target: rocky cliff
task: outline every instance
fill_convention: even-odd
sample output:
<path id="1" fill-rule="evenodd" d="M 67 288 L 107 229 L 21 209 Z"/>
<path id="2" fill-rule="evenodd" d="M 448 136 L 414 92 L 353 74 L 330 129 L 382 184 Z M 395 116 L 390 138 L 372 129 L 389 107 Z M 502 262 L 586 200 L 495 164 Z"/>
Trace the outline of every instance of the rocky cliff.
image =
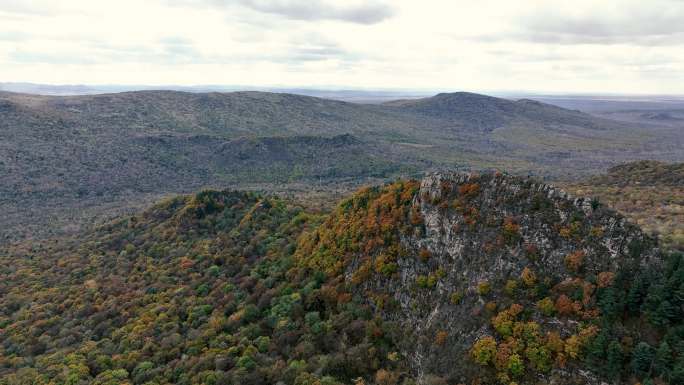
<path id="1" fill-rule="evenodd" d="M 317 263 L 332 272 L 341 270 L 356 294 L 367 299 L 379 315 L 400 325 L 402 335 L 400 345 L 414 374 L 422 383 L 438 377 L 468 383 L 475 378 L 525 378 L 525 383 L 598 383 L 597 377 L 580 369 L 575 361 L 580 355 L 567 346 L 588 342 L 598 329 L 591 323 L 602 315 L 597 302 L 597 290 L 614 284 L 619 271 L 658 263 L 654 241 L 624 219 L 596 202 L 580 198 L 573 199 L 559 189 L 532 180 L 498 174 L 437 173 L 427 176 L 420 184 L 402 183 L 364 192 L 342 205 L 339 212 L 328 220 L 335 236 L 320 228 L 314 236 L 319 244 L 308 250 L 305 258 L 318 258 Z M 491 340 L 500 345 L 516 345 L 503 351 L 496 347 L 477 364 L 477 342 Z M 508 369 L 513 355 L 521 359 L 522 371 Z M 329 262 L 320 264 L 321 256 L 327 255 Z"/>

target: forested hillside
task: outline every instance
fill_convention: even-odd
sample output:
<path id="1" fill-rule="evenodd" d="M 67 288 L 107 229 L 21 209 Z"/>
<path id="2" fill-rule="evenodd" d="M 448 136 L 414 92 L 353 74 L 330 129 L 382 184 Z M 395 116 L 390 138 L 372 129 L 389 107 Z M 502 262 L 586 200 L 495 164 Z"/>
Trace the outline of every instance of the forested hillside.
<path id="1" fill-rule="evenodd" d="M 572 193 L 597 197 L 606 204 L 620 212 L 649 232 L 659 236 L 664 247 L 684 250 L 684 163 L 666 163 L 654 161 L 641 161 L 618 165 L 612 168 L 605 174 L 595 176 L 582 181 L 569 184 L 565 186 Z"/>
<path id="2" fill-rule="evenodd" d="M 587 114 L 527 100 L 515 101 L 468 93 L 441 94 L 428 98 L 377 105 L 356 104 L 298 95 L 255 92 L 215 93 L 192 93 L 165 91 L 143 91 L 114 94 L 79 96 L 41 96 L 0 92 L 0 208 L 4 214 L 0 222 L 0 243 L 73 233 L 123 213 L 129 214 L 162 197 L 196 191 L 202 188 L 284 191 L 302 192 L 298 185 L 315 185 L 330 192 L 349 192 L 365 183 L 378 183 L 398 177 L 414 177 L 422 172 L 444 168 L 476 169 L 503 168 L 521 174 L 572 177 L 584 176 L 618 162 L 636 159 L 682 160 L 682 132 L 669 126 L 645 126 L 602 119 Z"/>
<path id="3" fill-rule="evenodd" d="M 572 200 L 553 187 L 533 180 L 498 174 L 464 174 L 438 173 L 419 181 L 401 180 L 379 187 L 365 188 L 340 202 L 330 215 L 318 214 L 279 198 L 232 191 L 210 191 L 168 199 L 139 214 L 119 219 L 76 239 L 22 243 L 2 250 L 0 265 L 0 384 L 352 384 L 426 384 L 517 383 L 598 384 L 602 381 L 682 384 L 684 380 L 684 333 L 682 307 L 684 296 L 684 261 L 680 254 L 661 254 L 654 240 L 597 201 Z"/>

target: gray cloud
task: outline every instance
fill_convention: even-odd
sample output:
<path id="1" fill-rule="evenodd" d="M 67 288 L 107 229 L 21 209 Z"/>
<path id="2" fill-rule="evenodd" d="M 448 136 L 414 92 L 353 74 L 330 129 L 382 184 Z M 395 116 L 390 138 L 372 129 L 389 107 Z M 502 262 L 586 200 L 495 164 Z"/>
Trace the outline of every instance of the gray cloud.
<path id="1" fill-rule="evenodd" d="M 328 0 L 170 0 L 170 3 L 178 5 L 187 4 L 202 4 L 217 7 L 228 7 L 237 4 L 255 11 L 282 16 L 288 19 L 309 21 L 322 20 L 335 20 L 368 25 L 381 22 L 395 15 L 395 8 L 388 3 L 376 0 L 365 1 L 361 4 L 343 5 L 334 4 Z"/>
<path id="2" fill-rule="evenodd" d="M 275 62 L 284 63 L 290 66 L 304 65 L 310 62 L 333 60 L 349 63 L 358 60 L 359 56 L 346 50 L 335 43 L 313 38 L 308 42 L 295 39 L 287 43 L 284 50 L 276 53 L 268 52 L 236 55 L 226 54 L 206 54 L 200 51 L 191 40 L 175 36 L 171 36 L 161 39 L 153 44 L 129 45 L 113 44 L 104 41 L 92 40 L 82 46 L 89 48 L 87 55 L 75 50 L 62 50 L 58 52 L 45 52 L 19 47 L 7 55 L 11 62 L 23 64 L 95 65 L 114 63 L 149 63 L 165 66 L 183 64 L 232 64 L 247 65 L 264 62 L 269 63 Z"/>
<path id="3" fill-rule="evenodd" d="M 485 43 L 508 41 L 526 41 L 543 44 L 570 45 L 586 44 L 603 45 L 622 44 L 646 46 L 684 45 L 684 0 L 656 0 L 646 2 L 626 2 L 619 7 L 607 9 L 589 8 L 581 12 L 567 12 L 552 5 L 530 8 L 528 12 L 513 18 L 513 25 L 509 28 L 496 33 L 465 37 L 465 39 Z"/>
<path id="4" fill-rule="evenodd" d="M 0 13 L 13 14 L 40 15 L 49 15 L 55 12 L 54 6 L 55 5 L 43 2 L 30 2 L 19 0 L 0 0 Z"/>
<path id="5" fill-rule="evenodd" d="M 113 63 L 151 63 L 167 65 L 172 64 L 203 63 L 216 61 L 218 58 L 208 58 L 199 53 L 190 41 L 180 38 L 171 37 L 161 40 L 155 45 L 121 45 L 95 40 L 87 42 L 84 46 L 88 47 L 88 54 L 74 50 L 62 50 L 58 52 L 42 52 L 19 47 L 9 54 L 9 58 L 14 62 L 27 64 L 34 63 L 71 65 L 91 65 Z"/>
<path id="6" fill-rule="evenodd" d="M 519 23 L 529 40 L 545 43 L 576 44 L 616 44 L 661 45 L 680 44 L 684 43 L 684 2 L 678 1 L 626 3 L 623 7 L 606 12 L 590 10 L 587 12 L 570 15 L 551 8 L 538 9 L 522 18 Z"/>

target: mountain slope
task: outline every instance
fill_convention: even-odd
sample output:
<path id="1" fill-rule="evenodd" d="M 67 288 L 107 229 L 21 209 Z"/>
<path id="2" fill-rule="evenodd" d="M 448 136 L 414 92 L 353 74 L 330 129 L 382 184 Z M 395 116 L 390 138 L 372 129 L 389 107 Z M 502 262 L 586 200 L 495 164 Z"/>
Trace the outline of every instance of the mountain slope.
<path id="1" fill-rule="evenodd" d="M 355 187 L 371 178 L 392 178 L 440 167 L 483 168 L 505 168 L 521 173 L 579 175 L 618 161 L 639 158 L 682 159 L 682 132 L 618 123 L 532 101 L 513 101 L 467 93 L 441 94 L 431 98 L 377 105 L 363 105 L 296 95 L 255 92 L 217 93 L 190 93 L 166 91 L 144 91 L 86 96 L 39 96 L 0 92 L 0 207 L 6 214 L 0 224 L 0 243 L 28 237 L 72 232 L 88 218 L 106 218 L 138 208 L 166 194 L 186 193 L 204 187 L 282 190 L 315 180 L 321 189 L 340 190 L 339 176 L 344 177 L 345 186 Z M 358 143 L 330 146 L 343 135 L 352 135 Z M 246 143 L 260 142 L 266 154 Z"/>
<path id="2" fill-rule="evenodd" d="M 396 101 L 385 103 L 385 105 L 397 107 L 402 110 L 430 117 L 437 117 L 453 123 L 464 124 L 485 131 L 491 131 L 517 121 L 529 120 L 531 124 L 564 124 L 587 128 L 611 127 L 612 122 L 605 121 L 600 124 L 598 119 L 587 114 L 558 107 L 526 99 L 515 101 L 483 95 L 465 92 L 442 93 L 430 98 Z"/>
<path id="3" fill-rule="evenodd" d="M 607 185 L 667 185 L 675 187 L 684 187 L 684 163 L 676 163 L 668 164 L 663 162 L 651 161 L 639 161 L 618 165 L 609 169 L 607 175 L 592 178 L 592 183 Z"/>
<path id="4" fill-rule="evenodd" d="M 662 260 L 652 240 L 619 216 L 591 201 L 569 199 L 557 189 L 531 180 L 497 174 L 477 175 L 442 173 L 417 181 L 400 181 L 380 187 L 365 188 L 344 201 L 326 218 L 292 204 L 248 193 L 211 191 L 165 200 L 144 213 L 110 223 L 81 238 L 58 243 L 46 242 L 15 246 L 0 256 L 0 268 L 5 279 L 0 282 L 0 383 L 142 384 L 147 383 L 208 384 L 330 384 L 362 382 L 370 384 L 533 383 L 567 384 L 657 378 L 675 383 L 684 379 L 684 363 L 681 334 L 684 263 L 680 254 Z M 614 349 L 620 349 L 620 362 L 611 359 Z"/>
<path id="5" fill-rule="evenodd" d="M 609 169 L 607 173 L 569 184 L 565 187 L 570 191 L 584 195 L 594 196 L 617 210 L 649 232 L 659 236 L 663 247 L 684 250 L 684 163 L 666 163 L 654 161 L 640 161 L 618 165 Z"/>

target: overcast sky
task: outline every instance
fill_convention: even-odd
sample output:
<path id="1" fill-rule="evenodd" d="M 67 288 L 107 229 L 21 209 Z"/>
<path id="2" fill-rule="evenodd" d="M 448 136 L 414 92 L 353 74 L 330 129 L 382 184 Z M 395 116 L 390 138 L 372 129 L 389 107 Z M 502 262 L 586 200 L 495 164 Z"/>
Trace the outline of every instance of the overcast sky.
<path id="1" fill-rule="evenodd" d="M 131 0 L 0 0 L 0 81 L 66 84 L 224 85 L 390 89 L 394 88 L 443 90 L 684 94 L 684 0 L 595 1 L 477 0 Z"/>

